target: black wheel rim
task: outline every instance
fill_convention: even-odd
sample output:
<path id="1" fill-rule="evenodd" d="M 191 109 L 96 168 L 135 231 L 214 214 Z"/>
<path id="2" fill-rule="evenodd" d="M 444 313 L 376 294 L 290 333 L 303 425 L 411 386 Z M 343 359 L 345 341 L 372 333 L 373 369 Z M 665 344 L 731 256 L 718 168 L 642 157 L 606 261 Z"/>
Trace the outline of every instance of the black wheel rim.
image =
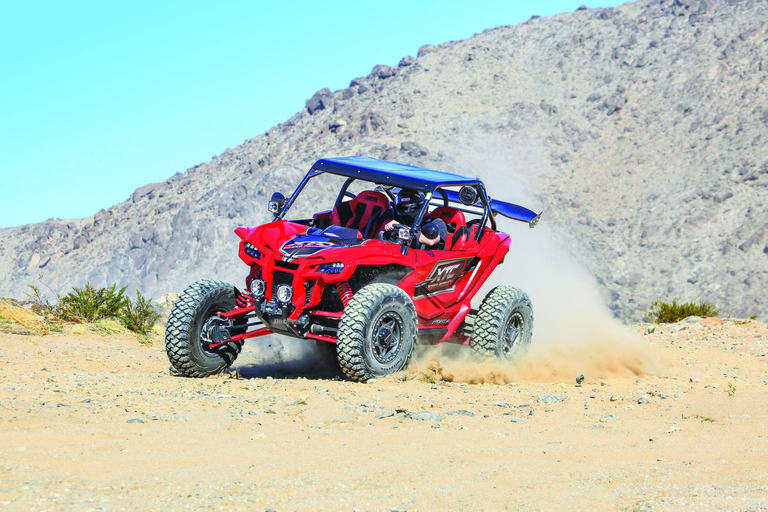
<path id="1" fill-rule="evenodd" d="M 205 322 L 202 327 L 200 337 L 202 350 L 207 355 L 212 357 L 219 355 L 220 347 L 226 344 L 229 334 L 225 327 L 230 326 L 230 321 L 213 313 Z"/>
<path id="2" fill-rule="evenodd" d="M 403 335 L 403 320 L 396 312 L 385 312 L 379 317 L 374 326 L 372 340 L 372 350 L 374 358 L 380 363 L 385 364 L 391 362 L 397 355 L 402 345 Z"/>
<path id="3" fill-rule="evenodd" d="M 508 321 L 503 336 L 503 347 L 502 345 L 503 357 L 506 359 L 512 359 L 519 349 L 525 334 L 525 326 L 524 319 L 521 313 L 517 312 L 514 312 Z"/>

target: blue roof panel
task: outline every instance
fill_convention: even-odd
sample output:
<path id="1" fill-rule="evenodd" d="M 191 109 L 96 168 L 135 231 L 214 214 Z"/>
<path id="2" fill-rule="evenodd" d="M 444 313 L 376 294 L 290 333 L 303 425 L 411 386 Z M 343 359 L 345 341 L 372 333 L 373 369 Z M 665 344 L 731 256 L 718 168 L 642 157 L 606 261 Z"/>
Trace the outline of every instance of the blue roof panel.
<path id="1" fill-rule="evenodd" d="M 312 168 L 344 176 L 370 181 L 381 184 L 430 192 L 441 186 L 456 186 L 481 184 L 481 180 L 442 171 L 433 170 L 409 165 L 366 157 L 356 156 L 349 157 L 326 158 L 316 161 Z"/>

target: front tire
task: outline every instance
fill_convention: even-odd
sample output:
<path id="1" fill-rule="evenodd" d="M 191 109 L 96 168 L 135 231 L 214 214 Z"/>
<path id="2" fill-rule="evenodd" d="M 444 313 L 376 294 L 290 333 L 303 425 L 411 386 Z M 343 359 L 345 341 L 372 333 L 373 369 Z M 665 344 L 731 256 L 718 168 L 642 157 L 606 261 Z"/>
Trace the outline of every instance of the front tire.
<path id="1" fill-rule="evenodd" d="M 190 377 L 204 377 L 220 373 L 230 366 L 234 362 L 242 347 L 242 342 L 231 342 L 217 344 L 225 340 L 221 336 L 224 327 L 230 325 L 230 321 L 219 317 L 216 313 L 230 311 L 236 307 L 236 292 L 233 286 L 225 282 L 210 280 L 201 280 L 190 285 L 179 297 L 172 309 L 166 328 L 166 351 L 172 367 L 180 373 Z"/>
<path id="2" fill-rule="evenodd" d="M 409 362 L 416 341 L 417 331 L 416 311 L 411 298 L 401 289 L 391 284 L 375 283 L 364 287 L 357 292 L 346 307 L 340 322 L 337 343 L 337 354 L 340 366 L 345 375 L 351 379 L 363 382 L 403 370 Z"/>
<path id="3" fill-rule="evenodd" d="M 511 286 L 500 286 L 493 289 L 484 299 L 479 309 L 474 325 L 470 345 L 474 354 L 481 359 L 497 358 L 503 361 L 511 362 L 519 358 L 529 348 L 533 327 L 533 312 L 530 299 L 526 293 L 519 289 Z"/>

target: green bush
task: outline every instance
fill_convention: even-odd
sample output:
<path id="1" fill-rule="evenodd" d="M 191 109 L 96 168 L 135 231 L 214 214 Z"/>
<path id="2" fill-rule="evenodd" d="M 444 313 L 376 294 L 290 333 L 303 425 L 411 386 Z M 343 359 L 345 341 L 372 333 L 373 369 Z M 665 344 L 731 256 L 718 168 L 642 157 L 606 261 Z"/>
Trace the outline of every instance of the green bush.
<path id="1" fill-rule="evenodd" d="M 57 294 L 57 301 L 53 305 L 37 286 L 30 285 L 31 293 L 27 294 L 32 304 L 32 309 L 50 321 L 86 323 L 93 323 L 99 320 L 116 319 L 125 327 L 134 332 L 144 335 L 149 334 L 159 316 L 151 307 L 151 299 L 144 296 L 137 290 L 135 303 L 124 295 L 127 286 L 118 289 L 116 284 L 105 288 L 94 288 L 88 283 L 82 288 L 75 288 L 69 293 L 63 296 Z"/>
<path id="2" fill-rule="evenodd" d="M 715 305 L 702 302 L 697 303 L 693 302 L 680 303 L 677 299 L 673 299 L 672 303 L 665 302 L 660 299 L 656 299 L 645 313 L 656 323 L 674 323 L 690 316 L 707 317 L 718 316 L 719 310 Z"/>
<path id="3" fill-rule="evenodd" d="M 123 309 L 130 303 L 130 299 L 124 296 L 127 286 L 117 289 L 115 284 L 107 288 L 94 288 L 88 283 L 82 288 L 73 288 L 73 291 L 60 298 L 54 309 L 55 316 L 64 321 L 87 323 L 92 323 L 96 320 L 108 318 L 118 318 Z"/>
<path id="4" fill-rule="evenodd" d="M 144 297 L 137 289 L 136 294 L 137 296 L 135 302 L 128 301 L 121 311 L 119 318 L 121 322 L 126 328 L 139 334 L 146 335 L 150 333 L 152 328 L 160 315 L 154 311 L 151 306 L 151 299 Z"/>

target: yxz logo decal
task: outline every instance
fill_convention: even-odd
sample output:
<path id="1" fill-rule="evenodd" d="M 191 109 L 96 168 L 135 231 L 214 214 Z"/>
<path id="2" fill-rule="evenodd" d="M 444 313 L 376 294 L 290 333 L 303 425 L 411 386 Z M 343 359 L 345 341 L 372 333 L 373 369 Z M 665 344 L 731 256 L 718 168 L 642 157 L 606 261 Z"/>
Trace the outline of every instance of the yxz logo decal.
<path id="1" fill-rule="evenodd" d="M 290 261 L 298 257 L 311 255 L 326 249 L 340 247 L 340 245 L 331 241 L 317 240 L 307 240 L 296 239 L 287 242 L 280 248 L 280 252 L 284 255 L 284 261 Z"/>
<path id="2" fill-rule="evenodd" d="M 415 289 L 414 298 L 415 299 L 430 295 L 436 295 L 453 291 L 457 282 L 463 274 L 467 265 L 468 259 L 454 259 L 440 262 L 435 265 L 425 281 L 416 285 Z"/>
<path id="3" fill-rule="evenodd" d="M 338 245 L 332 242 L 324 241 L 298 241 L 296 242 L 289 242 L 284 245 L 281 249 L 281 251 L 286 251 L 299 249 L 316 248 L 324 248 L 337 247 Z"/>

